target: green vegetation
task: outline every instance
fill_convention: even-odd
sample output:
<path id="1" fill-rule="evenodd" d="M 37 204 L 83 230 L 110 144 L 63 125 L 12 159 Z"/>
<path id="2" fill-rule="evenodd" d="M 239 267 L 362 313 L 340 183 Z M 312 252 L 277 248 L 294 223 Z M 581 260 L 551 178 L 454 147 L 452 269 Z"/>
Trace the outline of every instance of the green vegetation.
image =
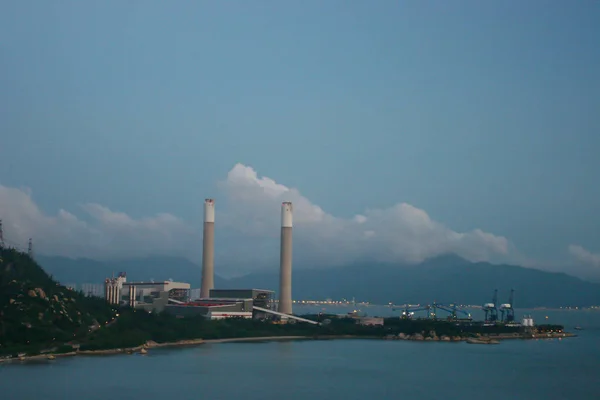
<path id="1" fill-rule="evenodd" d="M 180 319 L 166 313 L 154 314 L 126 309 L 122 309 L 116 323 L 107 329 L 100 329 L 90 335 L 86 341 L 81 346 L 81 350 L 96 350 L 131 347 L 138 346 L 150 340 L 160 343 L 165 343 L 191 339 L 212 339 L 293 336 L 310 336 L 355 335 L 382 336 L 386 331 L 380 327 L 367 327 L 356 325 L 355 321 L 350 319 L 337 320 L 326 326 L 317 326 L 304 323 L 290 324 L 274 324 L 270 322 L 238 318 L 233 318 L 221 320 L 209 320 L 199 317 Z"/>
<path id="2" fill-rule="evenodd" d="M 83 296 L 83 293 L 72 291 L 61 285 L 43 271 L 28 255 L 12 249 L 0 249 L 0 354 L 14 354 L 22 352 L 29 354 L 38 353 L 45 349 L 57 347 L 74 340 L 78 340 L 87 336 L 94 326 L 104 324 L 114 316 L 115 311 L 101 299 Z"/>
<path id="3" fill-rule="evenodd" d="M 0 356 L 23 354 L 32 355 L 48 352 L 65 353 L 73 351 L 73 345 L 79 344 L 81 350 L 99 350 L 136 347 L 150 341 L 165 343 L 183 340 L 291 336 L 326 337 L 347 335 L 369 337 L 381 337 L 401 334 L 410 335 L 462 337 L 483 334 L 516 333 L 520 328 L 500 325 L 487 327 L 479 323 L 461 323 L 426 319 L 408 320 L 397 318 L 386 318 L 384 326 L 360 326 L 355 319 L 323 315 L 309 315 L 305 318 L 327 322 L 320 326 L 303 323 L 276 324 L 266 321 L 239 319 L 229 319 L 213 321 L 198 317 L 181 319 L 169 314 L 156 314 L 128 308 L 118 308 L 108 305 L 103 299 L 86 296 L 63 286 L 46 274 L 38 264 L 27 255 L 12 249 L 0 249 Z M 544 331 L 562 330 L 562 326 L 547 325 L 538 328 Z"/>

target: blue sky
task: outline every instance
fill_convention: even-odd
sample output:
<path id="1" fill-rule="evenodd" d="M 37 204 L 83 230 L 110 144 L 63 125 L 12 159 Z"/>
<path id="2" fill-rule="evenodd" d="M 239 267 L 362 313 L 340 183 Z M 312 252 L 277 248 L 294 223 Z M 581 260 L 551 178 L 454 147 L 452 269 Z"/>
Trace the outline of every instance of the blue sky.
<path id="1" fill-rule="evenodd" d="M 80 204 L 97 203 L 135 218 L 166 212 L 192 222 L 199 218 L 202 199 L 218 192 L 217 185 L 238 162 L 294 189 L 329 213 L 343 218 L 404 202 L 426 211 L 431 218 L 460 233 L 478 228 L 507 238 L 525 256 L 544 262 L 566 262 L 570 243 L 600 254 L 600 26 L 600 5 L 597 1 L 412 2 L 384 1 L 371 2 L 190 1 L 2 2 L 0 15 L 0 184 L 6 187 L 30 187 L 37 207 L 52 216 L 61 208 L 77 214 Z"/>

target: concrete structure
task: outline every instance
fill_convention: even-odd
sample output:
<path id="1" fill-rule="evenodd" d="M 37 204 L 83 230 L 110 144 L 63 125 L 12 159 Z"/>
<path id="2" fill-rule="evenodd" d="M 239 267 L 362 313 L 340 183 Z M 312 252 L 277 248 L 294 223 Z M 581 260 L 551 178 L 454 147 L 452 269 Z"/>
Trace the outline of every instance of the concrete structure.
<path id="1" fill-rule="evenodd" d="M 210 298 L 213 299 L 234 298 L 241 299 L 245 299 L 249 298 L 253 300 L 253 305 L 268 308 L 273 308 L 273 296 L 274 292 L 270 290 L 258 289 L 212 289 L 210 292 Z"/>
<path id="2" fill-rule="evenodd" d="M 237 317 L 238 318 L 252 318 L 253 314 L 253 300 L 250 298 L 246 299 L 232 298 L 220 298 L 216 299 L 202 299 L 182 304 L 175 304 L 171 301 L 163 310 L 180 318 L 198 316 L 202 316 L 209 319 L 217 319 Z"/>
<path id="3" fill-rule="evenodd" d="M 255 312 L 259 311 L 270 315 L 275 315 L 279 317 L 281 321 L 285 321 L 287 322 L 291 320 L 304 322 L 316 325 L 321 325 L 321 323 L 319 322 L 307 319 L 293 315 L 280 313 L 269 309 L 265 309 L 260 307 L 254 306 L 253 310 Z"/>
<path id="4" fill-rule="evenodd" d="M 215 220 L 214 199 L 206 199 L 204 206 L 204 217 L 203 240 L 202 267 L 202 276 L 200 298 L 208 298 L 210 290 L 214 288 L 214 224 Z"/>
<path id="5" fill-rule="evenodd" d="M 115 278 L 109 278 L 105 279 L 105 297 L 106 301 L 110 304 L 118 305 L 120 302 L 121 291 L 125 282 L 126 284 L 126 273 L 122 272 Z"/>
<path id="6" fill-rule="evenodd" d="M 129 305 L 131 308 L 135 308 L 136 306 L 136 287 L 134 284 L 130 284 L 132 285 L 129 285 Z"/>
<path id="7" fill-rule="evenodd" d="M 268 312 L 273 308 L 273 291 L 258 289 L 212 289 L 209 293 L 211 297 L 187 302 L 177 302 L 169 298 L 169 303 L 164 310 L 181 318 L 199 315 L 211 319 L 218 319 L 235 317 L 250 318 L 267 318 Z M 255 307 L 260 307 L 262 310 L 255 310 Z"/>
<path id="8" fill-rule="evenodd" d="M 188 294 L 190 287 L 189 283 L 165 281 L 159 282 L 125 282 L 121 291 L 121 295 L 119 300 L 119 304 L 129 306 L 138 309 L 142 309 L 146 311 L 153 311 L 158 312 L 162 311 L 169 302 L 170 299 L 174 299 L 177 301 L 184 302 L 188 300 Z"/>
<path id="9" fill-rule="evenodd" d="M 274 292 L 269 290 L 257 289 L 214 289 L 210 291 L 210 299 L 252 299 L 253 307 L 259 307 L 270 310 L 275 308 L 273 296 Z M 253 310 L 253 315 L 251 317 L 261 319 L 270 318 L 270 316 L 263 312 Z"/>
<path id="10" fill-rule="evenodd" d="M 188 301 L 189 297 L 190 283 L 168 281 L 154 282 L 127 282 L 125 273 L 119 273 L 118 278 L 109 278 L 105 280 L 105 298 L 109 304 L 124 306 L 141 309 L 148 311 L 162 311 L 171 299 L 182 302 Z"/>
<path id="11" fill-rule="evenodd" d="M 280 274 L 279 299 L 278 312 L 286 314 L 292 314 L 292 211 L 292 202 L 283 202 L 281 210 L 281 236 L 280 259 Z"/>

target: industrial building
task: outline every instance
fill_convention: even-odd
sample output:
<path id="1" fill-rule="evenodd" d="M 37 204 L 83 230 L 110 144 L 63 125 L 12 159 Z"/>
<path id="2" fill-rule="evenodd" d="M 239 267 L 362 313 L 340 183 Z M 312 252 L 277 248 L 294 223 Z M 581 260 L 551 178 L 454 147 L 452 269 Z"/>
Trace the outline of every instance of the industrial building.
<path id="1" fill-rule="evenodd" d="M 268 313 L 255 309 L 256 308 L 270 310 L 274 308 L 273 291 L 258 289 L 212 289 L 209 293 L 209 298 L 194 300 L 186 302 L 181 302 L 171 299 L 165 309 L 165 311 L 179 317 L 195 316 L 200 315 L 212 319 L 218 319 L 231 317 L 252 318 L 256 318 L 263 319 L 268 317 Z"/>
<path id="2" fill-rule="evenodd" d="M 170 299 L 183 302 L 188 300 L 189 296 L 190 284 L 186 283 L 169 281 L 153 282 L 127 282 L 126 273 L 120 272 L 117 278 L 109 278 L 105 280 L 105 297 L 110 304 L 119 305 L 127 305 L 133 308 L 159 312 L 163 310 L 168 303 Z"/>
<path id="3" fill-rule="evenodd" d="M 120 304 L 120 300 L 121 292 L 123 287 L 123 283 L 126 282 L 126 273 L 120 272 L 116 278 L 114 277 L 105 279 L 105 298 L 109 304 Z"/>
<path id="4" fill-rule="evenodd" d="M 138 282 L 124 283 L 122 292 L 120 304 L 128 304 L 130 307 L 147 311 L 152 311 L 159 312 L 163 311 L 170 300 L 181 301 L 187 301 L 189 294 L 190 284 L 181 282 L 164 281 L 162 282 Z"/>
<path id="5" fill-rule="evenodd" d="M 171 301 L 165 310 L 181 317 L 192 315 L 202 315 L 212 319 L 226 317 L 263 318 L 270 318 L 275 315 L 284 320 L 291 317 L 292 307 L 292 202 L 283 202 L 281 208 L 280 280 L 278 304 L 273 299 L 274 292 L 268 290 L 250 289 L 214 289 L 214 247 L 215 203 L 213 199 L 206 199 L 204 205 L 203 253 L 202 258 L 202 274 L 200 298 L 196 300 L 182 303 Z"/>
<path id="6" fill-rule="evenodd" d="M 293 319 L 315 324 L 319 323 L 292 315 L 292 202 L 283 202 L 281 208 L 280 282 L 278 303 L 274 299 L 274 292 L 269 290 L 255 289 L 214 289 L 214 239 L 215 203 L 213 199 L 206 199 L 204 205 L 204 218 L 201 284 L 199 299 L 191 299 L 191 291 L 189 283 L 171 282 L 127 282 L 125 273 L 121 273 L 117 278 L 106 279 L 105 284 L 106 299 L 110 304 L 129 305 L 130 307 L 159 312 L 164 311 L 181 318 L 189 316 L 201 316 L 212 319 L 236 317 L 264 319 L 277 318 L 283 321 Z"/>

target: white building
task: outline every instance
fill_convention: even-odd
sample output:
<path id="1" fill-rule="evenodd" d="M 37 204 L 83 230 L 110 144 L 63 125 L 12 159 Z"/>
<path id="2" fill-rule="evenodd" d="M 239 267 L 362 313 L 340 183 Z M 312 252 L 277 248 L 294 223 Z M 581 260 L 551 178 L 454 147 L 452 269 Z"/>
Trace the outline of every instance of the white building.
<path id="1" fill-rule="evenodd" d="M 126 281 L 126 275 L 124 272 L 120 272 L 117 278 L 109 278 L 105 279 L 105 298 L 109 304 L 120 304 L 121 290 L 122 292 L 123 285 Z"/>
<path id="2" fill-rule="evenodd" d="M 179 289 L 183 291 L 187 291 L 185 295 L 189 297 L 190 284 L 188 283 L 168 281 L 163 281 L 161 282 L 125 282 L 121 290 L 121 299 L 120 304 L 126 304 L 138 308 L 144 308 L 155 303 L 157 299 L 161 298 L 161 293 L 166 293 L 167 300 L 174 289 Z"/>
<path id="3" fill-rule="evenodd" d="M 189 296 L 190 284 L 186 283 L 169 281 L 153 282 L 127 282 L 125 273 L 120 273 L 117 278 L 109 278 L 105 280 L 105 296 L 108 303 L 122 306 L 127 305 L 134 308 L 140 308 L 149 311 L 161 311 L 169 301 L 169 298 L 184 302 L 188 300 Z"/>

